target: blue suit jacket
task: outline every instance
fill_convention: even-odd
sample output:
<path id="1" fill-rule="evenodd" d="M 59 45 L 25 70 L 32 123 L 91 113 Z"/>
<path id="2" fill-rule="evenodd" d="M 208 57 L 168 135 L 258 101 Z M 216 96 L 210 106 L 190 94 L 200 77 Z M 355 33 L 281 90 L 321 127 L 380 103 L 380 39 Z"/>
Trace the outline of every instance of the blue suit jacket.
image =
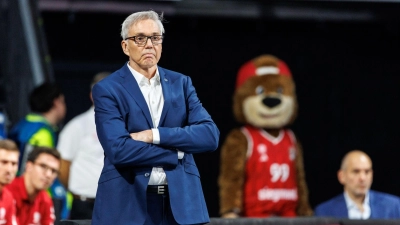
<path id="1" fill-rule="evenodd" d="M 400 218 L 400 199 L 396 196 L 370 190 L 369 193 L 369 197 L 371 210 L 371 214 L 370 219 L 396 219 Z M 322 203 L 315 208 L 315 215 L 318 216 L 332 217 L 343 218 L 348 218 L 348 212 L 344 196 L 344 194 L 340 194 L 332 199 Z"/>
<path id="2" fill-rule="evenodd" d="M 95 85 L 92 91 L 95 109 L 95 118 L 97 133 L 105 153 L 104 166 L 99 181 L 92 221 L 94 225 L 107 225 L 144 224 L 147 209 L 146 202 L 146 188 L 149 180 L 152 167 L 163 166 L 168 181 L 170 201 L 173 214 L 176 221 L 181 224 L 196 224 L 209 222 L 209 217 L 201 185 L 199 172 L 191 153 L 197 153 L 213 151 L 218 147 L 219 137 L 219 130 L 199 100 L 190 78 L 179 73 L 158 67 L 164 98 L 164 104 L 158 128 L 160 135 L 160 145 L 155 145 L 133 140 L 128 134 L 153 128 L 150 112 L 144 98 L 134 77 L 126 65 Z M 183 159 L 178 160 L 177 149 L 185 153 Z"/>

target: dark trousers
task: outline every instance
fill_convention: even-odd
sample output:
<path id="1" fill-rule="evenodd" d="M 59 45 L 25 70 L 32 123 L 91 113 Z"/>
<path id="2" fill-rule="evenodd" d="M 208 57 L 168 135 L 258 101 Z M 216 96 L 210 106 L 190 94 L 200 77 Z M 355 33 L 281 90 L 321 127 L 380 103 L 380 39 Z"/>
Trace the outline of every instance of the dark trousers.
<path id="1" fill-rule="evenodd" d="M 168 195 L 168 193 L 165 194 L 147 193 L 147 216 L 144 225 L 178 225 L 174 218 L 171 210 L 170 203 Z"/>
<path id="2" fill-rule="evenodd" d="M 94 206 L 94 201 L 92 200 L 83 201 L 79 199 L 75 198 L 74 197 L 72 204 L 72 206 L 70 214 L 70 219 L 75 220 L 81 220 L 92 219 L 92 215 Z"/>

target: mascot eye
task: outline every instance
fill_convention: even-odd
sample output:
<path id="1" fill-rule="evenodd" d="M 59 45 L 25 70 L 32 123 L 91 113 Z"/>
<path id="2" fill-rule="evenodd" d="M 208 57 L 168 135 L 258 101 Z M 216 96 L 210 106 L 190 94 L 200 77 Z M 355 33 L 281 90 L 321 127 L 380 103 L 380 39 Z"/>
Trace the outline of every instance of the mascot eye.
<path id="1" fill-rule="evenodd" d="M 276 93 L 283 94 L 283 88 L 282 87 L 278 87 L 276 91 L 278 92 Z"/>
<path id="2" fill-rule="evenodd" d="M 256 94 L 260 94 L 264 93 L 264 88 L 261 86 L 257 86 L 256 91 L 255 89 L 256 93 Z"/>

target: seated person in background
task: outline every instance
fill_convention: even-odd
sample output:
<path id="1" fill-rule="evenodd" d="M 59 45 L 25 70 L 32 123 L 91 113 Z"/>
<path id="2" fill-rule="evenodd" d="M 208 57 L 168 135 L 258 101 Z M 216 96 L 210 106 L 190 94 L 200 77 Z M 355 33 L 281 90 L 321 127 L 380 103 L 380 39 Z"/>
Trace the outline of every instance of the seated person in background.
<path id="1" fill-rule="evenodd" d="M 64 127 L 59 136 L 59 140 L 57 148 L 60 153 L 62 158 L 59 178 L 63 185 L 67 187 L 74 197 L 69 219 L 76 220 L 87 219 L 91 219 L 97 188 L 97 184 L 103 167 L 104 155 L 103 149 L 97 137 L 94 113 L 94 105 L 89 110 L 75 117 Z M 91 88 L 99 81 L 109 75 L 109 72 L 100 72 L 93 77 L 91 84 Z M 91 91 L 90 98 L 92 100 Z"/>
<path id="2" fill-rule="evenodd" d="M 61 87 L 55 83 L 46 82 L 32 89 L 29 95 L 29 106 L 31 111 L 10 130 L 8 137 L 16 142 L 20 150 L 19 169 L 18 175 L 24 171 L 28 155 L 35 145 L 43 147 L 56 148 L 57 144 L 57 127 L 63 120 L 66 114 L 66 106 L 63 93 Z M 57 178 L 55 181 L 50 187 L 48 191 L 52 198 L 55 209 L 56 221 L 68 218 L 70 208 L 67 196 L 66 189 Z"/>
<path id="3" fill-rule="evenodd" d="M 17 172 L 18 166 L 19 150 L 17 146 L 14 142 L 10 140 L 5 139 L 0 141 L 0 210 L 1 214 L 0 220 L 0 224 L 9 225 L 17 225 L 15 213 L 15 205 L 13 197 L 9 190 L 3 188 L 8 184 L 13 181 Z"/>
<path id="4" fill-rule="evenodd" d="M 353 150 L 346 154 L 342 161 L 340 170 L 338 172 L 338 180 L 344 187 L 344 193 L 318 205 L 315 210 L 315 215 L 318 216 L 333 217 L 355 219 L 395 219 L 400 218 L 400 198 L 389 194 L 374 191 L 370 190 L 373 177 L 372 162 L 369 156 L 364 152 L 357 150 Z"/>
<path id="5" fill-rule="evenodd" d="M 50 197 L 46 191 L 50 186 L 58 175 L 60 166 L 60 156 L 59 152 L 52 148 L 44 147 L 34 147 L 32 151 L 29 153 L 26 164 L 25 171 L 20 177 L 15 178 L 13 182 L 5 187 L 13 194 L 16 204 L 16 213 L 17 219 L 20 225 L 36 224 L 45 225 L 54 225 L 55 217 L 53 203 Z"/>
<path id="6" fill-rule="evenodd" d="M 22 173 L 25 169 L 25 165 L 28 155 L 34 146 L 40 146 L 52 148 L 56 148 L 57 134 L 57 126 L 64 119 L 66 112 L 66 106 L 63 93 L 61 89 L 57 84 L 51 83 L 43 83 L 43 84 L 33 89 L 29 95 L 29 106 L 32 112 L 29 113 L 14 126 L 12 128 L 8 137 L 16 142 L 20 149 L 19 172 Z"/>

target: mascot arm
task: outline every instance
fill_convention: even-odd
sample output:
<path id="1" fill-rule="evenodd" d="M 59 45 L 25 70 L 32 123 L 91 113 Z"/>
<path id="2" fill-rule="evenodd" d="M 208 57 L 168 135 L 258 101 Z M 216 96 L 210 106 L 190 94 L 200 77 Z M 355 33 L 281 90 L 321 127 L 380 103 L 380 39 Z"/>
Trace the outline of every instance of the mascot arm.
<path id="1" fill-rule="evenodd" d="M 305 178 L 305 173 L 304 169 L 303 156 L 301 144 L 298 141 L 296 145 L 297 150 L 296 165 L 297 173 L 298 195 L 299 199 L 297 210 L 297 215 L 300 216 L 311 216 L 313 213 L 308 200 L 308 190 Z"/>
<path id="2" fill-rule="evenodd" d="M 231 218 L 239 215 L 242 209 L 243 188 L 247 148 L 247 140 L 243 133 L 238 129 L 234 129 L 229 133 L 221 150 L 221 158 L 220 173 L 218 181 L 219 186 L 220 206 L 220 213 L 222 217 Z"/>

